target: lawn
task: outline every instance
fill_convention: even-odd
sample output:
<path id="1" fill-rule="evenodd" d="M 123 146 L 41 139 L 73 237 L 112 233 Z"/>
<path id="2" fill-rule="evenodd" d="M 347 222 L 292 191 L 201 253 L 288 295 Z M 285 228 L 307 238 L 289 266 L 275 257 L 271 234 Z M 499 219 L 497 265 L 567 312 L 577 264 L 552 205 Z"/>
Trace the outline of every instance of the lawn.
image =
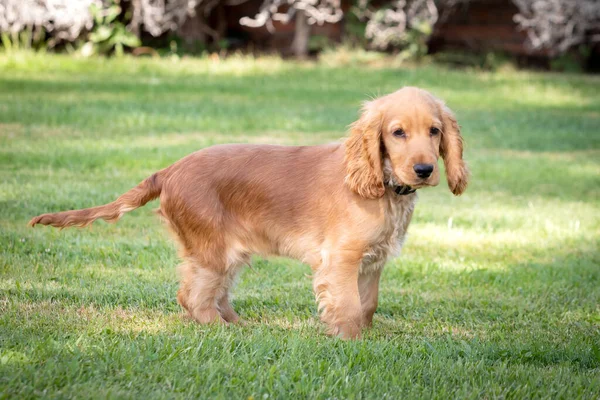
<path id="1" fill-rule="evenodd" d="M 289 63 L 275 59 L 186 60 L 106 59 L 77 60 L 65 56 L 0 54 L 0 398 L 369 398 L 532 398 L 599 399 L 600 391 L 600 77 L 506 71 L 499 73 L 451 70 L 434 66 L 395 69 Z M 325 336 L 318 320 L 307 266 L 287 259 L 254 259 L 252 269 L 244 270 L 235 292 L 234 307 L 247 322 L 245 326 L 199 326 L 184 318 L 177 300 L 176 248 L 152 211 L 156 202 L 126 215 L 118 224 L 97 223 L 83 230 L 30 229 L 25 224 L 35 214 L 107 203 L 157 170 L 198 149 L 225 142 L 313 144 L 338 140 L 357 115 L 360 102 L 374 95 L 388 93 L 404 85 L 419 85 L 442 97 L 456 113 L 466 141 L 466 158 L 472 170 L 472 182 L 463 197 L 453 197 L 444 184 L 422 191 L 402 256 L 388 264 L 382 278 L 380 305 L 372 328 L 361 341 L 347 342 Z"/>

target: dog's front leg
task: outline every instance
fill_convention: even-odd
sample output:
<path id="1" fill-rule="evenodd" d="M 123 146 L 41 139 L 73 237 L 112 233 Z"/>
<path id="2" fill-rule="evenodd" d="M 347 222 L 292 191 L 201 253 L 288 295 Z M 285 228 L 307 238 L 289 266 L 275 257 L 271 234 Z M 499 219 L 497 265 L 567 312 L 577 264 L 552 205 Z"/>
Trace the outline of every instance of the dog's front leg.
<path id="1" fill-rule="evenodd" d="M 344 339 L 353 339 L 360 338 L 363 316 L 358 285 L 358 276 L 362 258 L 362 252 L 350 252 L 346 250 L 335 253 L 329 260 L 325 259 L 315 272 L 313 285 L 321 314 L 321 318 L 327 325 L 327 334 L 339 336 Z"/>
<path id="2" fill-rule="evenodd" d="M 375 266 L 360 274 L 358 279 L 358 283 L 363 315 L 363 325 L 366 327 L 371 327 L 373 317 L 378 305 L 379 284 L 383 266 Z"/>

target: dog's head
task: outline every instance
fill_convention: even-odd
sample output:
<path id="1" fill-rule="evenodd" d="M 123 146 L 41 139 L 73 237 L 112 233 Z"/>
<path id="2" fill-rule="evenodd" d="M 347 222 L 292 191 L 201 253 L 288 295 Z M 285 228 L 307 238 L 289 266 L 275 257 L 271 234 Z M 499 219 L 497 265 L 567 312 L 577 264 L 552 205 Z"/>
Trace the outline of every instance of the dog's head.
<path id="1" fill-rule="evenodd" d="M 346 182 L 353 191 L 366 198 L 378 198 L 384 195 L 386 184 L 406 185 L 416 189 L 428 186 L 436 186 L 439 182 L 439 169 L 437 163 L 439 157 L 443 157 L 449 189 L 456 195 L 460 195 L 466 188 L 469 176 L 468 170 L 462 158 L 463 149 L 462 140 L 458 124 L 452 112 L 443 102 L 424 90 L 412 87 L 405 87 L 393 93 L 365 103 L 361 117 L 351 127 L 350 136 L 346 142 Z"/>

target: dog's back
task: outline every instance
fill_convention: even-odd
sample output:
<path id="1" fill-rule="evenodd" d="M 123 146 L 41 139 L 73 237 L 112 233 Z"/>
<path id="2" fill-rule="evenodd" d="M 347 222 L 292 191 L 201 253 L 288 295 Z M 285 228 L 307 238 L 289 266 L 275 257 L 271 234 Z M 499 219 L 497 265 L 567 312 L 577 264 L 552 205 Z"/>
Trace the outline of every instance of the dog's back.
<path id="1" fill-rule="evenodd" d="M 208 148 L 192 154 L 170 167 L 163 182 L 163 189 L 160 196 L 161 212 L 184 245 L 191 251 L 209 246 L 224 246 L 224 242 L 244 243 L 246 250 L 253 253 L 286 255 L 302 258 L 302 254 L 320 232 L 313 227 L 324 226 L 328 215 L 323 212 L 323 202 L 336 197 L 332 193 L 346 190 L 343 184 L 343 151 L 338 143 L 329 145 L 304 147 L 255 145 L 225 145 Z M 292 239 L 295 235 L 302 236 L 306 246 L 300 245 L 302 241 Z M 198 231 L 203 233 L 199 240 Z"/>

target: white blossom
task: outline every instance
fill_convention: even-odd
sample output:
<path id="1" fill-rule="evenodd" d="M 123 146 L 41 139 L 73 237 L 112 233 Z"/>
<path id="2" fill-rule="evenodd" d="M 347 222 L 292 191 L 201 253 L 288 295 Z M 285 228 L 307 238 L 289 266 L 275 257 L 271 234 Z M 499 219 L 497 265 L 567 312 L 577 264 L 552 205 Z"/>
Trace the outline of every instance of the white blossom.
<path id="1" fill-rule="evenodd" d="M 553 55 L 563 53 L 572 47 L 585 43 L 600 42 L 600 0 L 513 0 L 520 12 L 514 16 L 514 20 L 527 34 L 529 45 L 535 50 L 547 49 Z"/>
<path id="2" fill-rule="evenodd" d="M 269 31 L 273 31 L 273 22 L 276 21 L 286 24 L 292 20 L 298 11 L 302 12 L 306 15 L 308 24 L 312 25 L 316 24 L 321 25 L 325 23 L 338 23 L 343 17 L 343 12 L 341 6 L 341 0 L 264 0 L 258 12 L 253 18 L 249 17 L 244 17 L 240 19 L 240 24 L 251 27 L 257 27 L 266 26 Z M 288 8 L 284 13 L 280 10 Z"/>
<path id="3" fill-rule="evenodd" d="M 43 29 L 54 37 L 64 40 L 73 41 L 84 31 L 92 29 L 93 23 L 93 17 L 90 11 L 90 6 L 94 4 L 101 6 L 102 2 L 98 0 L 0 0 L 0 32 L 17 33 L 27 29 Z"/>

